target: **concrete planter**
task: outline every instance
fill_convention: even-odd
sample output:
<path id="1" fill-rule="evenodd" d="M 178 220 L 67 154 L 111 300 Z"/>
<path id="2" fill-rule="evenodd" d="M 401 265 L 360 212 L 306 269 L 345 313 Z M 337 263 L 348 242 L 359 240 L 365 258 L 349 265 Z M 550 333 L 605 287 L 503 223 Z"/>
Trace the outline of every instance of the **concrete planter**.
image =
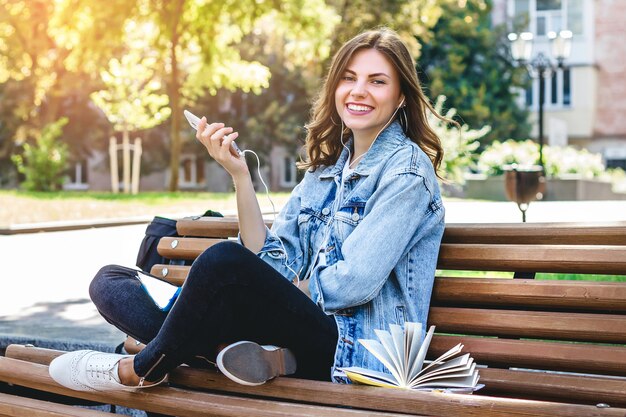
<path id="1" fill-rule="evenodd" d="M 543 201 L 568 201 L 591 200 L 626 200 L 626 193 L 616 193 L 612 191 L 612 183 L 598 180 L 580 178 L 576 176 L 562 178 L 547 178 L 545 195 Z M 496 176 L 473 175 L 465 179 L 467 180 L 464 189 L 464 197 L 471 199 L 481 199 L 497 201 L 508 201 L 505 194 L 504 175 Z"/>

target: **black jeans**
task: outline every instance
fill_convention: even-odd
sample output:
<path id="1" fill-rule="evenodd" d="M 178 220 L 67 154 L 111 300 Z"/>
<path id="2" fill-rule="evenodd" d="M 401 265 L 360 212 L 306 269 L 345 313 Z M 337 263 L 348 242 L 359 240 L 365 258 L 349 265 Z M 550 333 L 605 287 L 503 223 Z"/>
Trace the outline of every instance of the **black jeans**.
<path id="1" fill-rule="evenodd" d="M 296 377 L 329 381 L 338 335 L 334 318 L 327 315 L 295 286 L 245 247 L 233 242 L 224 242 L 211 247 L 199 256 L 193 264 L 177 300 L 169 312 L 161 311 L 141 286 L 134 269 L 114 265 L 106 266 L 99 271 L 90 286 L 90 296 L 104 318 L 122 331 L 147 345 L 134 359 L 134 372 L 150 381 L 159 380 L 167 373 L 182 363 L 198 366 L 197 356 L 214 362 L 219 345 L 245 340 L 286 347 L 292 350 L 297 360 Z"/>

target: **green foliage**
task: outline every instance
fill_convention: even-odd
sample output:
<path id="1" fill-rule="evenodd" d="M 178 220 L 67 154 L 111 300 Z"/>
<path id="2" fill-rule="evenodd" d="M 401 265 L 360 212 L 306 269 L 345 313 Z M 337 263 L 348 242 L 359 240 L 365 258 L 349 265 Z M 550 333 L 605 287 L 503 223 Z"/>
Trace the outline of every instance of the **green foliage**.
<path id="1" fill-rule="evenodd" d="M 23 92 L 14 110 L 22 122 L 15 138 L 19 141 L 35 134 L 44 125 L 58 119 L 61 115 L 60 104 L 67 98 L 78 93 L 87 93 L 94 86 L 93 80 L 82 75 L 96 73 L 100 65 L 111 56 L 118 47 L 121 33 L 119 29 L 128 15 L 133 13 L 135 2 L 123 0 L 108 0 L 105 7 L 99 0 L 59 0 L 55 1 L 41 0 L 0 0 L 0 84 L 11 79 L 22 84 Z"/>
<path id="2" fill-rule="evenodd" d="M 134 21 L 129 21 L 125 29 L 126 38 L 124 43 L 131 47 L 120 59 L 113 58 L 109 61 L 108 70 L 101 71 L 100 75 L 106 89 L 92 93 L 90 97 L 95 104 L 104 112 L 116 131 L 133 131 L 151 128 L 163 122 L 170 116 L 169 99 L 167 95 L 162 93 L 162 83 L 157 74 L 158 63 L 154 53 L 149 48 L 150 28 L 140 28 Z"/>
<path id="3" fill-rule="evenodd" d="M 385 26 L 394 29 L 407 44 L 414 57 L 420 56 L 420 45 L 416 38 L 425 39 L 430 39 L 432 35 L 430 31 L 442 14 L 442 6 L 455 0 L 329 0 L 328 3 L 335 8 L 341 19 L 333 33 L 332 40 L 332 50 L 335 51 L 345 42 L 362 31 L 381 26 Z"/>
<path id="4" fill-rule="evenodd" d="M 585 149 L 580 150 L 572 147 L 557 147 L 543 146 L 545 172 L 550 177 L 562 177 L 572 173 L 587 178 L 597 178 L 606 171 L 600 154 L 591 153 Z M 477 167 L 479 172 L 489 175 L 502 175 L 504 165 L 515 164 L 522 166 L 536 164 L 539 157 L 539 147 L 537 143 L 529 139 L 524 141 L 517 141 L 510 139 L 503 142 L 495 141 L 483 151 L 479 158 Z"/>
<path id="5" fill-rule="evenodd" d="M 182 110 L 195 105 L 200 97 L 208 93 L 214 96 L 221 88 L 233 92 L 237 90 L 258 94 L 269 85 L 270 73 L 267 67 L 258 62 L 263 56 L 243 58 L 239 44 L 248 35 L 262 30 L 264 23 L 272 22 L 274 28 L 283 28 L 295 50 L 323 51 L 323 47 L 335 21 L 323 0 L 295 0 L 283 1 L 231 0 L 213 1 L 189 0 L 139 0 L 141 19 L 152 22 L 157 29 L 153 47 L 161 54 L 159 60 L 167 63 L 164 67 L 163 77 L 167 85 L 171 111 L 170 191 L 177 190 L 181 146 Z"/>
<path id="6" fill-rule="evenodd" d="M 25 175 L 25 180 L 22 184 L 23 188 L 30 191 L 53 191 L 59 189 L 63 183 L 64 179 L 62 173 L 65 172 L 68 153 L 67 145 L 61 143 L 57 140 L 62 134 L 62 129 L 68 122 L 67 118 L 62 118 L 55 122 L 47 125 L 42 130 L 41 134 L 36 138 L 35 145 L 27 144 L 23 144 L 24 151 L 23 155 L 14 155 L 12 158 L 17 167 L 18 171 Z"/>
<path id="7" fill-rule="evenodd" d="M 89 156 L 94 149 L 102 149 L 102 139 L 108 133 L 101 114 L 89 103 L 88 94 L 97 88 L 96 76 L 101 66 L 119 50 L 122 24 L 135 10 L 135 1 L 121 0 L 109 0 L 104 4 L 98 0 L 0 0 L 0 81 L 4 94 L 0 93 L 0 169 L 4 168 L 9 155 L 16 152 L 16 145 L 41 134 L 42 127 L 65 116 L 70 120 L 64 130 L 63 140 L 69 147 L 72 160 L 79 160 Z"/>
<path id="8" fill-rule="evenodd" d="M 528 110 L 517 105 L 516 87 L 524 87 L 527 80 L 523 69 L 513 67 L 508 58 L 508 46 L 503 32 L 504 28 L 493 28 L 490 22 L 491 0 L 468 0 L 442 3 L 443 13 L 432 30 L 432 37 L 417 36 L 422 48 L 419 62 L 421 80 L 426 87 L 426 91 L 432 100 L 441 95 L 448 97 L 448 106 L 458 109 L 456 120 L 471 126 L 491 125 L 491 131 L 480 140 L 482 144 L 501 138 L 524 138 L 529 136 Z"/>
<path id="9" fill-rule="evenodd" d="M 468 125 L 464 124 L 459 129 L 440 119 L 429 113 L 428 118 L 429 123 L 442 142 L 444 153 L 444 157 L 442 161 L 441 168 L 444 179 L 459 184 L 464 184 L 464 174 L 474 167 L 475 163 L 475 151 L 479 146 L 479 139 L 487 134 L 490 130 L 490 126 L 484 126 L 479 130 L 470 129 Z M 445 113 L 443 112 L 446 96 L 439 96 L 435 104 L 435 110 L 448 119 L 453 119 L 456 113 L 456 109 L 452 108 L 448 109 Z"/>

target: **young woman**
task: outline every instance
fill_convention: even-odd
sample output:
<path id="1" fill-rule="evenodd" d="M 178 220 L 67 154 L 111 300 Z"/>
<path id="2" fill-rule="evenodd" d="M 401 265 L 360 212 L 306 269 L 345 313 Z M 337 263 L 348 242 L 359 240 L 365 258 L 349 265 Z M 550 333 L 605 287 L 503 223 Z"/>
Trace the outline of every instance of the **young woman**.
<path id="1" fill-rule="evenodd" d="M 304 378 L 345 382 L 340 367 L 360 366 L 382 371 L 382 365 L 356 341 L 360 338 L 374 338 L 374 329 L 386 329 L 390 323 L 426 322 L 439 247 L 444 227 L 444 212 L 435 173 L 443 156 L 440 141 L 427 123 L 426 114 L 434 111 L 421 90 L 412 58 L 397 34 L 385 28 L 360 34 L 345 44 L 335 56 L 308 125 L 306 174 L 270 229 L 265 228 L 246 162 L 230 148 L 238 133 L 221 123 L 199 123 L 197 136 L 212 157 L 230 173 L 235 183 L 240 231 L 240 243 L 225 242 L 209 248 L 194 261 L 179 297 L 169 312 L 162 312 L 142 289 L 134 270 L 116 266 L 103 267 L 90 286 L 90 295 L 105 319 L 147 346 L 134 357 L 83 350 L 62 355 L 50 364 L 50 375 L 62 385 L 79 390 L 115 390 L 151 386 L 164 380 L 168 372 L 184 362 L 195 366 L 204 361 L 215 361 L 225 375 L 242 384 L 257 385 L 278 375 L 289 374 Z"/>

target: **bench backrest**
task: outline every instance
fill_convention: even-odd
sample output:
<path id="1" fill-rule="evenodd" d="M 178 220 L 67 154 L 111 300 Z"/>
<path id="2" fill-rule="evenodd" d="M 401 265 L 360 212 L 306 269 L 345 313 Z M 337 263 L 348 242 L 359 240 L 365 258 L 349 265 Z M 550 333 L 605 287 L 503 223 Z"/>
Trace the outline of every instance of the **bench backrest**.
<path id="1" fill-rule="evenodd" d="M 436 277 L 428 323 L 436 326 L 437 332 L 429 352 L 430 357 L 440 354 L 461 341 L 479 364 L 490 367 L 481 371 L 481 379 L 487 386 L 484 393 L 499 394 L 510 392 L 530 398 L 576 397 L 581 401 L 595 401 L 599 398 L 615 405 L 626 405 L 626 379 L 589 379 L 575 374 L 588 374 L 626 378 L 626 279 L 622 282 L 562 281 L 519 279 L 450 277 L 450 271 L 496 271 L 626 275 L 626 222 L 608 223 L 476 224 L 450 224 L 446 226 L 438 262 L 439 273 Z M 159 253 L 170 259 L 193 259 L 209 246 L 235 236 L 238 231 L 237 219 L 202 218 L 197 220 L 178 220 L 177 231 L 185 238 L 163 238 L 159 244 Z M 155 265 L 150 272 L 180 286 L 186 277 L 189 266 Z M 598 391 L 602 391 L 607 395 L 598 397 Z M 541 371 L 524 372 L 518 369 Z"/>

